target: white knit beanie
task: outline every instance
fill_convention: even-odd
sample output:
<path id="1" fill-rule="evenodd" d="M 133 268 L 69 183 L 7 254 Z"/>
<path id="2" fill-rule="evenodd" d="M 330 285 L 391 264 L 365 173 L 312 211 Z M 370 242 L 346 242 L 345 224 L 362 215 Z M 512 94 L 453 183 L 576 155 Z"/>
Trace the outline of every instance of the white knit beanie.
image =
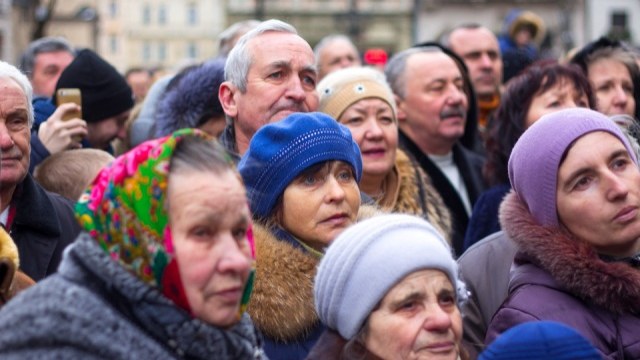
<path id="1" fill-rule="evenodd" d="M 344 231 L 329 247 L 319 266 L 314 285 L 315 305 L 321 321 L 330 328 L 336 330 L 346 339 L 352 339 L 363 325 L 364 321 L 390 289 L 406 276 L 416 271 L 427 269 L 435 269 L 443 271 L 456 289 L 458 302 L 466 301 L 468 295 L 464 284 L 458 277 L 458 268 L 448 244 L 432 225 L 423 219 L 414 216 L 401 214 L 388 214 L 374 217 L 360 222 Z"/>

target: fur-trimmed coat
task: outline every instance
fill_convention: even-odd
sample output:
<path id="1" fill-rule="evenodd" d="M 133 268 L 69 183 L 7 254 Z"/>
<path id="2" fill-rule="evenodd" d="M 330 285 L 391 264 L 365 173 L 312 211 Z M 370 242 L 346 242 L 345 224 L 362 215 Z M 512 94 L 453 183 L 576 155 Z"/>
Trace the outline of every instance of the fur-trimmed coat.
<path id="1" fill-rule="evenodd" d="M 325 329 L 319 320 L 315 309 L 313 293 L 313 283 L 320 258 L 304 250 L 301 246 L 297 246 L 291 242 L 277 238 L 270 230 L 254 222 L 253 232 L 256 248 L 256 275 L 253 292 L 247 309 L 256 327 L 263 333 L 265 340 L 264 351 L 272 359 L 301 359 L 305 357 Z M 375 207 L 368 205 L 361 205 L 357 220 L 374 216 L 377 212 Z"/>
<path id="2" fill-rule="evenodd" d="M 551 320 L 563 323 L 577 330 L 591 342 L 606 359 L 640 359 L 640 270 L 624 262 L 604 262 L 590 245 L 577 239 L 565 230 L 556 228 L 546 228 L 538 225 L 528 211 L 526 206 L 513 192 L 505 198 L 500 211 L 501 224 L 508 235 L 516 244 L 518 248 L 509 286 L 509 295 L 492 320 L 487 333 L 486 344 L 490 343 L 501 333 L 522 322 L 537 320 Z"/>
<path id="3" fill-rule="evenodd" d="M 396 157 L 395 166 L 398 176 L 399 188 L 392 211 L 394 212 L 417 215 L 422 217 L 427 220 L 443 234 L 448 241 L 451 241 L 451 216 L 449 210 L 445 205 L 440 195 L 432 184 L 431 180 L 424 170 L 412 161 L 405 152 L 398 148 Z"/>

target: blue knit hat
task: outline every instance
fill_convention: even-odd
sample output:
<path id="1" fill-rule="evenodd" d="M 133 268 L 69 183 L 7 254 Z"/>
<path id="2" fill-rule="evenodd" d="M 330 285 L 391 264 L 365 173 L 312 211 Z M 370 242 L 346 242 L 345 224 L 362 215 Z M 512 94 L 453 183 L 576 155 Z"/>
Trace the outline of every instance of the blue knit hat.
<path id="1" fill-rule="evenodd" d="M 574 108 L 559 111 L 543 116 L 524 132 L 513 148 L 508 165 L 509 178 L 512 186 L 519 197 L 527 206 L 531 214 L 538 223 L 544 226 L 555 227 L 559 226 L 557 213 L 556 200 L 557 175 L 562 158 L 574 141 L 590 132 L 605 131 L 620 139 L 632 158 L 636 163 L 636 156 L 627 138 L 613 120 L 598 112 L 583 108 Z"/>
<path id="2" fill-rule="evenodd" d="M 260 219 L 268 216 L 286 187 L 300 174 L 313 165 L 327 161 L 338 160 L 346 162 L 353 168 L 356 179 L 359 183 L 362 172 L 362 164 L 361 155 L 357 144 L 353 140 L 349 130 L 328 115 L 317 112 L 311 113 L 293 113 L 281 121 L 266 125 L 257 131 L 251 140 L 249 148 L 242 158 L 238 165 L 238 169 L 242 176 L 246 187 L 251 209 L 254 215 Z"/>
<path id="3" fill-rule="evenodd" d="M 315 307 L 319 317 L 324 324 L 337 331 L 346 339 L 352 339 L 362 327 L 366 319 L 391 288 L 408 275 L 419 270 L 434 269 L 442 271 L 450 280 L 456 292 L 459 305 L 468 298 L 465 284 L 459 279 L 458 268 L 448 244 L 443 237 L 432 225 L 422 218 L 403 214 L 388 214 L 373 217 L 357 223 L 340 234 L 328 248 L 319 265 L 314 284 Z"/>
<path id="4" fill-rule="evenodd" d="M 510 329 L 501 335 L 479 356 L 478 360 L 545 360 L 549 359 L 560 360 L 601 360 L 602 357 L 591 343 L 575 330 L 563 324 L 551 321 L 533 321 L 520 324 Z"/>

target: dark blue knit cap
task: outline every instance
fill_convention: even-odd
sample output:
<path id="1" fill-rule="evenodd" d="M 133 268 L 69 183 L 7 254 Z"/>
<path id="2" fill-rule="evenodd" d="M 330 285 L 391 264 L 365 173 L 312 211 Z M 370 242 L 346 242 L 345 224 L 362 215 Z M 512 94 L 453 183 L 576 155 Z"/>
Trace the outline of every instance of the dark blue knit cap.
<path id="1" fill-rule="evenodd" d="M 521 324 L 510 329 L 501 335 L 483 351 L 477 360 L 545 360 L 549 359 L 560 360 L 602 360 L 601 356 L 592 344 L 577 331 L 561 323 L 550 321 L 532 321 Z"/>
<path id="2" fill-rule="evenodd" d="M 250 206 L 254 216 L 261 218 L 267 217 L 286 188 L 296 177 L 311 166 L 328 161 L 337 160 L 346 162 L 353 168 L 356 179 L 359 183 L 362 172 L 362 163 L 360 151 L 357 144 L 352 138 L 350 131 L 331 117 L 323 113 L 314 112 L 312 113 L 295 113 L 278 122 L 266 125 L 257 131 L 251 140 L 249 148 L 242 158 L 238 165 L 238 169 L 242 176 L 247 190 Z"/>

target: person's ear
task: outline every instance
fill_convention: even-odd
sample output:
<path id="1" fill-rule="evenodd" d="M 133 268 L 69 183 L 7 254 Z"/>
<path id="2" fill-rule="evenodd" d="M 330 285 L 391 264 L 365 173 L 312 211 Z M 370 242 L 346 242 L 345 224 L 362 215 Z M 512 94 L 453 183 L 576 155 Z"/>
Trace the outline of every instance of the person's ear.
<path id="1" fill-rule="evenodd" d="M 220 85 L 218 93 L 219 100 L 224 111 L 226 115 L 232 118 L 236 117 L 238 112 L 236 100 L 235 96 L 239 91 L 235 85 L 228 81 L 225 81 Z"/>
<path id="2" fill-rule="evenodd" d="M 396 103 L 398 124 L 402 123 L 406 121 L 407 115 L 404 109 L 405 105 L 405 102 L 398 96 L 394 94 L 395 101 Z"/>

